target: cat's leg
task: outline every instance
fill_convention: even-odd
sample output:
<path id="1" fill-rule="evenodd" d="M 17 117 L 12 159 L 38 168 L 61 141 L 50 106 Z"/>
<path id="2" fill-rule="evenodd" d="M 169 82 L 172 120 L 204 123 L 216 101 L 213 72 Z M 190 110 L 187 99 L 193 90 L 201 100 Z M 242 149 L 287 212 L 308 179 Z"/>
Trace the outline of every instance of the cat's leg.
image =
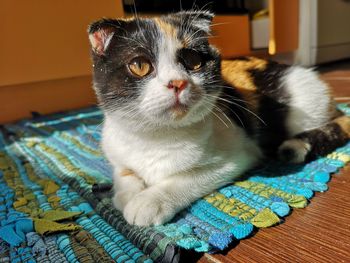
<path id="1" fill-rule="evenodd" d="M 346 116 L 342 116 L 337 118 L 325 125 L 319 128 L 305 131 L 296 135 L 292 138 L 283 142 L 279 148 L 278 155 L 281 160 L 291 163 L 301 163 L 309 159 L 314 159 L 320 156 L 323 156 L 341 146 L 345 144 L 350 138 L 350 117 Z"/>
<path id="2" fill-rule="evenodd" d="M 209 169 L 206 171 L 193 172 L 185 174 L 172 176 L 165 179 L 159 183 L 151 186 L 138 194 L 125 206 L 123 214 L 125 219 L 129 224 L 133 224 L 141 226 L 158 225 L 167 222 L 173 218 L 176 213 L 187 207 L 196 200 L 210 193 L 224 185 L 232 181 L 235 173 L 232 169 L 230 172 L 224 172 L 214 169 Z"/>
<path id="3" fill-rule="evenodd" d="M 123 169 L 121 170 L 116 170 L 114 176 L 114 191 L 113 204 L 118 210 L 122 211 L 126 205 L 132 198 L 145 189 L 145 184 L 142 178 L 138 177 L 132 170 L 128 169 Z"/>
<path id="4" fill-rule="evenodd" d="M 309 69 L 305 69 L 297 66 L 293 66 L 287 70 L 282 80 L 283 86 L 286 90 L 289 97 L 287 101 L 288 109 L 288 114 L 285 121 L 286 129 L 290 137 L 279 146 L 278 155 L 281 160 L 292 163 L 301 163 L 306 160 L 313 159 L 326 154 L 347 142 L 350 129 L 349 123 L 349 119 L 336 109 L 336 104 L 332 99 L 328 85 L 319 78 L 317 73 Z"/>

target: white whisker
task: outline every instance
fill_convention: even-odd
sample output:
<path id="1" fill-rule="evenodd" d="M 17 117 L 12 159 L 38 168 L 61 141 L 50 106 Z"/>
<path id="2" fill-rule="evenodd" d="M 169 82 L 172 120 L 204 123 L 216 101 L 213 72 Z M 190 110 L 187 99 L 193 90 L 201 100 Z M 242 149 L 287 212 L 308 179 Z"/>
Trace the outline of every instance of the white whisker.
<path id="1" fill-rule="evenodd" d="M 218 98 L 216 99 L 221 100 L 231 104 L 233 104 L 241 108 L 254 116 L 259 120 L 266 126 L 267 125 L 264 120 L 263 120 L 256 114 L 250 110 L 243 106 L 239 104 L 234 102 L 235 101 L 230 101 L 226 99 L 219 97 L 208 94 L 205 94 L 208 96 Z"/>

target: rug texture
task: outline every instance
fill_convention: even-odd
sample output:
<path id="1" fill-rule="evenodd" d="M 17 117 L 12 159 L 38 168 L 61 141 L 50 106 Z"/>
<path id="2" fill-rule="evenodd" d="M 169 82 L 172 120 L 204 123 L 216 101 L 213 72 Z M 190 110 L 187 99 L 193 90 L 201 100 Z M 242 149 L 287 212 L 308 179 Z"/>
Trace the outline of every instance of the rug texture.
<path id="1" fill-rule="evenodd" d="M 248 173 L 245 180 L 236 182 L 217 191 L 199 200 L 180 213 L 168 224 L 155 227 L 137 227 L 128 225 L 119 212 L 113 209 L 110 198 L 112 181 L 111 176 L 112 172 L 99 147 L 102 114 L 96 107 L 83 110 L 48 116 L 39 116 L 13 124 L 1 126 L 0 137 L 0 262 L 179 262 L 181 250 L 190 250 L 213 253 L 225 249 L 235 241 L 246 238 L 255 230 L 279 224 L 293 209 L 304 208 L 316 192 L 326 191 L 330 176 L 350 161 L 350 143 L 328 155 L 305 165 L 288 166 L 276 162 L 272 162 L 257 170 Z M 345 105 L 339 105 L 340 109 L 350 115 L 350 109 Z"/>

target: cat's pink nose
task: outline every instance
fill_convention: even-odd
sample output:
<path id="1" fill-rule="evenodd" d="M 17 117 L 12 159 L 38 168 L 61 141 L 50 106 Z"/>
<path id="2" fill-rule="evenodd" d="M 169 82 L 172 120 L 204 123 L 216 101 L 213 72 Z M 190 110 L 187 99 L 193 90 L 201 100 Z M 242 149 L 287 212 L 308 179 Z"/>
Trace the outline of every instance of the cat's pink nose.
<path id="1" fill-rule="evenodd" d="M 177 93 L 181 93 L 180 92 L 187 87 L 188 81 L 186 80 L 171 80 L 168 85 L 169 90 L 170 89 L 175 89 L 173 90 Z"/>

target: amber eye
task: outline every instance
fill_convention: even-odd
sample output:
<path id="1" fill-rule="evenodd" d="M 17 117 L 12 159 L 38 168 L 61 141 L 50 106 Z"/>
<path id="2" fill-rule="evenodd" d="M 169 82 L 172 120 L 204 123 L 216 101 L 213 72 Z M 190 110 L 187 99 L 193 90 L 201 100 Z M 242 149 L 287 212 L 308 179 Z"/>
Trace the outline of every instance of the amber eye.
<path id="1" fill-rule="evenodd" d="M 193 71 L 200 69 L 203 65 L 203 60 L 201 55 L 197 51 L 190 49 L 183 49 L 179 51 L 179 57 L 180 63 L 182 63 L 185 67 L 186 69 L 191 70 L 195 70 Z"/>
<path id="2" fill-rule="evenodd" d="M 146 58 L 142 57 L 137 57 L 133 59 L 132 59 L 130 63 L 129 62 L 128 67 L 132 74 L 133 74 L 138 77 L 143 77 L 149 74 L 152 70 L 152 66 L 150 62 Z"/>

